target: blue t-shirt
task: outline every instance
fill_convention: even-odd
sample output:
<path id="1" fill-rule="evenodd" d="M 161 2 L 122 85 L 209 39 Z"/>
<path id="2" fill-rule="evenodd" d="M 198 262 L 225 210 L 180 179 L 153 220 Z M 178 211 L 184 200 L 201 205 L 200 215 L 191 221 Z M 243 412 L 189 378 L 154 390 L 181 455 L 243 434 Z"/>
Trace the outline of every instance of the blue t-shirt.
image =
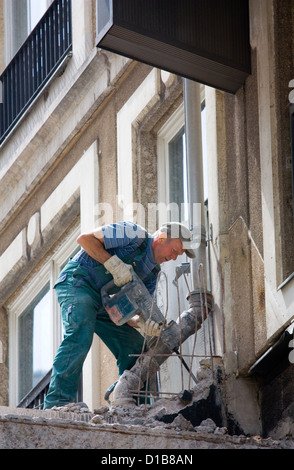
<path id="1" fill-rule="evenodd" d="M 144 241 L 148 236 L 146 252 L 137 259 L 133 259 L 132 261 L 136 266 L 136 271 L 138 275 L 142 280 L 151 294 L 154 292 L 156 284 L 156 278 L 147 279 L 155 267 L 159 268 L 159 265 L 155 262 L 152 247 L 152 237 L 144 228 L 132 222 L 120 222 L 112 224 L 106 225 L 102 227 L 105 248 L 112 256 L 115 255 L 121 259 L 127 256 L 131 256 Z M 85 266 L 93 267 L 101 265 L 101 264 L 86 253 L 84 249 L 82 249 L 74 256 L 73 261 L 81 262 Z"/>

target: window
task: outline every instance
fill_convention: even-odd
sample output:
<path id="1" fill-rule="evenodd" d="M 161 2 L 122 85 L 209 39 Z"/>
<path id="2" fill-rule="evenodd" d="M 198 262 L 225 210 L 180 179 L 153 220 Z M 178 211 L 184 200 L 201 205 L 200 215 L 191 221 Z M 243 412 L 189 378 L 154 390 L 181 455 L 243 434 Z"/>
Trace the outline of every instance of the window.
<path id="1" fill-rule="evenodd" d="M 186 150 L 184 105 L 181 105 L 161 129 L 158 135 L 158 180 L 159 208 L 159 225 L 169 220 L 184 222 L 188 223 L 188 187 Z M 192 290 L 191 274 L 187 274 L 190 261 L 185 254 L 178 257 L 176 261 L 172 260 L 162 266 L 162 271 L 167 275 L 161 279 L 157 293 L 157 301 L 163 312 L 167 312 L 168 320 L 177 320 L 178 316 L 188 307 L 187 299 L 188 287 Z M 162 364 L 159 375 L 160 391 L 176 393 L 182 388 L 187 388 L 189 384 L 188 375 L 181 368 L 179 358 L 171 357 Z M 203 176 L 204 201 L 208 199 L 207 186 L 206 141 L 205 105 L 202 99 L 203 104 L 201 112 L 202 130 Z M 200 359 L 192 358 L 195 349 L 194 338 L 190 337 L 182 346 L 182 351 L 188 364 L 195 368 Z M 204 354 L 206 338 L 202 330 L 197 333 L 197 353 L 199 357 Z M 180 265 L 184 269 L 186 280 L 183 276 L 176 278 L 177 269 Z"/>
<path id="2" fill-rule="evenodd" d="M 18 318 L 18 385 L 18 402 L 50 371 L 52 365 L 52 361 L 50 351 L 50 346 L 52 342 L 52 332 L 50 326 L 50 286 L 49 282 L 45 287 L 33 301 Z"/>
<path id="3" fill-rule="evenodd" d="M 50 1 L 46 0 L 28 0 L 28 12 L 29 10 L 28 18 L 28 22 L 29 32 L 31 32 L 37 24 L 48 8 L 52 2 L 53 0 Z"/>
<path id="4" fill-rule="evenodd" d="M 170 214 L 171 216 L 171 220 L 187 220 L 188 216 L 185 204 L 182 207 L 182 203 L 187 203 L 188 200 L 186 169 L 186 161 L 185 138 L 184 128 L 183 127 L 169 143 L 168 141 L 168 175 L 169 197 L 169 202 L 172 203 Z M 177 214 L 176 212 L 178 207 L 179 209 Z M 180 208 L 182 208 L 182 214 Z"/>
<path id="5" fill-rule="evenodd" d="M 188 211 L 183 203 L 187 202 L 186 148 L 185 147 L 185 126 L 184 105 L 181 105 L 161 129 L 158 135 L 158 183 L 159 209 L 158 213 L 160 225 L 168 220 L 186 222 L 188 221 Z M 166 276 L 161 276 L 157 292 L 157 302 L 163 312 L 167 312 L 168 321 L 172 320 L 176 321 L 180 312 L 187 307 L 182 300 L 186 298 L 187 289 L 182 275 L 175 286 L 176 268 L 183 263 L 189 262 L 185 254 L 178 257 L 176 261 L 170 260 L 169 262 L 162 265 L 162 271 Z M 185 385 L 181 383 L 182 373 L 178 358 L 170 357 L 162 365 L 158 374 L 159 388 L 161 392 L 177 393 Z M 188 282 L 190 283 L 190 276 L 188 273 Z"/>
<path id="6" fill-rule="evenodd" d="M 169 220 L 177 220 L 183 222 L 188 221 L 188 209 L 187 205 L 188 199 L 187 162 L 186 158 L 184 105 L 181 105 L 162 128 L 158 135 L 158 202 L 162 203 L 162 211 L 159 207 L 159 225 Z M 207 165 L 206 142 L 206 111 L 204 99 L 202 102 L 201 114 L 202 128 L 202 141 L 203 163 L 203 179 L 204 201 L 208 200 L 207 179 Z"/>
<path id="7" fill-rule="evenodd" d="M 5 61 L 7 65 L 13 57 L 49 7 L 53 0 L 7 0 L 4 4 L 4 16 L 6 29 L 5 30 Z"/>
<path id="8" fill-rule="evenodd" d="M 8 305 L 9 325 L 9 341 L 10 375 L 9 398 L 10 406 L 17 406 L 24 398 L 48 373 L 52 366 L 53 360 L 63 335 L 60 311 L 53 287 L 61 269 L 70 257 L 74 255 L 79 248 L 76 243 L 76 239 L 79 233 L 79 228 L 70 235 L 63 245 L 25 285 L 15 300 Z"/>
<path id="9" fill-rule="evenodd" d="M 158 188 L 159 216 L 159 225 L 169 220 L 185 221 L 185 214 L 183 213 L 181 203 L 186 202 L 187 195 L 185 189 L 187 180 L 185 175 L 186 161 L 185 145 L 184 122 L 184 107 L 182 104 L 178 109 L 162 128 L 158 135 Z"/>
<path id="10" fill-rule="evenodd" d="M 7 65 L 25 40 L 28 34 L 27 25 L 27 0 L 9 1 L 9 0 L 4 2 L 4 13 L 5 35 L 5 61 Z"/>

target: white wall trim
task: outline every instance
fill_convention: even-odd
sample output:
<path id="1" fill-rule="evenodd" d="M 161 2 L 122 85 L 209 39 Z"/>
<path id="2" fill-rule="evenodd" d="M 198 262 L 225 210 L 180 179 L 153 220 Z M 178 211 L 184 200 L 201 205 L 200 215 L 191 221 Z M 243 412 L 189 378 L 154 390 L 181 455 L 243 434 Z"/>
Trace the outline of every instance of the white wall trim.
<path id="1" fill-rule="evenodd" d="M 51 346 L 52 363 L 61 338 L 61 324 L 58 304 L 52 288 L 59 273 L 61 265 L 65 263 L 76 246 L 76 238 L 81 231 L 89 231 L 95 228 L 99 190 L 99 175 L 97 142 L 95 141 L 84 154 L 77 164 L 72 169 L 42 206 L 40 210 L 41 214 L 41 229 L 44 233 L 54 221 L 54 217 L 62 210 L 65 204 L 79 188 L 80 194 L 80 200 L 81 228 L 74 230 L 66 240 L 64 244 L 42 268 L 26 283 L 16 299 L 11 302 L 7 307 L 9 319 L 9 340 L 10 350 L 9 354 L 10 360 L 9 367 L 10 373 L 9 394 L 9 401 L 11 406 L 17 405 L 18 389 L 17 379 L 18 375 L 17 365 L 18 351 L 18 330 L 17 326 L 18 318 L 25 309 L 33 300 L 50 279 L 51 295 L 51 333 L 53 340 Z M 97 380 L 97 363 L 99 366 L 99 341 L 96 337 L 84 365 L 84 398 L 90 407 L 99 403 Z M 24 228 L 17 237 L 17 244 L 13 243 L 0 258 L 3 262 L 3 255 L 8 256 L 22 242 L 22 238 L 26 232 Z M 23 248 L 19 248 L 20 253 Z M 18 255 L 15 259 L 16 263 Z"/>
<path id="2" fill-rule="evenodd" d="M 117 114 L 117 164 L 118 186 L 118 203 L 120 208 L 126 213 L 128 205 L 133 204 L 133 154 L 132 135 L 133 123 L 142 111 L 148 108 L 153 101 L 154 97 L 158 95 L 158 88 L 159 78 L 157 69 L 153 69 L 120 110 Z"/>

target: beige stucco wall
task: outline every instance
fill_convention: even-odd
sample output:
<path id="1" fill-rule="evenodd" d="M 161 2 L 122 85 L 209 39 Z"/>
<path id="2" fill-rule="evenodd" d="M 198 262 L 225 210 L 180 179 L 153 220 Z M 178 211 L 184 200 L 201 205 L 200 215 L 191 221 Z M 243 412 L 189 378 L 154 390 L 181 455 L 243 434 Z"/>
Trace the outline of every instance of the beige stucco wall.
<path id="1" fill-rule="evenodd" d="M 1 232 L 0 237 L 1 255 L 1 305 L 9 306 L 42 266 L 62 244 L 77 222 L 82 230 L 92 230 L 98 217 L 97 204 L 98 198 L 115 205 L 116 181 L 116 142 L 115 137 L 116 113 L 124 101 L 130 84 L 111 105 L 108 98 L 112 96 L 123 71 L 128 71 L 130 60 L 110 54 L 105 54 L 95 48 L 95 35 L 95 1 L 87 2 L 73 2 L 73 55 L 63 69 L 63 74 L 55 77 L 14 132 L 12 137 L 5 142 L 1 149 L 0 169 L 1 185 Z M 107 349 L 96 340 L 85 367 L 85 394 L 89 399 L 89 406 L 98 405 L 107 388 L 117 377 L 115 363 Z M 6 312 L 1 309 L 1 329 L 2 361 L 1 404 L 8 404 L 8 326 Z M 74 168 L 89 154 L 91 163 L 96 163 L 98 173 L 95 177 L 91 167 L 81 166 L 77 175 Z M 134 87 L 150 69 L 139 66 L 139 73 L 134 78 Z M 88 173 L 88 187 L 83 181 L 83 171 Z M 15 373 L 11 370 L 10 377 Z M 106 109 L 105 103 L 110 103 Z"/>
<path id="2" fill-rule="evenodd" d="M 98 203 L 108 203 L 113 210 L 111 222 L 118 217 L 117 186 L 117 116 L 119 111 L 149 75 L 152 69 L 146 65 L 134 63 L 116 55 L 93 50 L 82 65 L 77 64 L 78 58 L 69 61 L 62 77 L 53 81 L 50 87 L 34 106 L 33 111 L 15 131 L 14 136 L 3 145 L 1 164 L 2 188 L 1 253 L 2 267 L 0 272 L 3 304 L 8 308 L 41 267 L 43 262 L 48 260 L 63 243 L 72 227 L 79 223 L 81 232 L 89 230 L 107 220 L 101 220 Z M 182 91 L 181 82 L 176 79 L 171 80 L 160 95 L 160 71 L 154 71 L 156 90 L 148 109 L 152 110 L 147 119 L 145 109 L 135 110 L 137 139 L 132 148 L 135 173 L 141 181 L 138 187 L 136 182 L 134 188 L 134 199 L 145 204 L 156 201 L 157 188 L 155 143 L 152 147 L 145 134 L 152 135 L 152 129 L 161 120 L 164 113 L 168 115 L 173 111 L 173 100 L 178 98 Z M 118 378 L 114 359 L 106 347 L 96 338 L 84 368 L 84 399 L 92 408 L 102 403 L 105 391 Z M 94 152 L 89 162 L 97 162 L 97 177 L 92 172 L 92 166 L 86 163 L 89 153 Z M 148 174 L 151 184 L 145 185 L 147 161 L 153 162 Z M 123 122 L 126 126 L 134 126 L 128 119 Z M 8 195 L 8 189 L 12 184 L 14 191 Z M 140 108 L 140 94 L 135 103 Z M 166 105 L 161 105 L 166 95 Z"/>
<path id="3" fill-rule="evenodd" d="M 207 88 L 206 92 L 208 148 L 209 198 L 210 221 L 212 225 L 211 258 L 212 285 L 215 303 L 214 320 L 218 326 L 216 330 L 216 343 L 218 350 L 224 354 L 224 362 L 227 375 L 227 397 L 229 405 L 239 413 L 241 422 L 250 414 L 256 417 L 256 427 L 259 421 L 256 383 L 253 378 L 246 379 L 249 367 L 273 344 L 294 316 L 293 278 L 280 289 L 279 285 L 294 270 L 292 244 L 290 232 L 293 223 L 291 183 L 291 168 L 286 158 L 290 151 L 289 138 L 288 84 L 293 72 L 292 62 L 293 14 L 289 2 L 264 1 L 256 2 L 252 0 L 250 4 L 250 37 L 252 49 L 252 73 L 243 87 L 234 96 Z M 236 400 L 242 391 L 256 411 L 242 410 Z M 280 32 L 284 24 L 284 34 Z"/>
<path id="4" fill-rule="evenodd" d="M 283 41 L 278 34 L 281 18 L 285 21 L 285 14 L 290 4 L 275 2 L 252 2 L 250 4 L 252 59 L 252 74 L 246 81 L 245 86 L 234 95 L 230 95 L 210 89 L 206 90 L 206 99 L 208 122 L 207 132 L 212 138 L 208 140 L 209 168 L 209 204 L 212 233 L 211 253 L 213 286 L 216 305 L 215 320 L 224 325 L 224 343 L 219 342 L 220 348 L 229 356 L 229 364 L 234 357 L 236 373 L 246 374 L 249 366 L 270 346 L 282 329 L 286 327 L 293 317 L 293 299 L 289 294 L 293 280 L 280 290 L 279 285 L 293 269 L 292 250 L 288 232 L 293 218 L 291 211 L 284 217 L 289 208 L 283 201 L 288 190 L 288 201 L 292 198 L 288 182 L 291 172 L 285 158 L 289 148 L 289 115 L 281 111 L 281 98 L 286 109 L 288 96 L 286 88 L 291 71 L 290 51 L 283 53 L 287 58 L 282 67 L 288 75 L 282 77 L 280 69 Z M 279 131 L 286 137 L 282 145 Z M 287 238 L 289 252 L 284 251 Z M 292 29 L 291 16 L 287 28 Z"/>

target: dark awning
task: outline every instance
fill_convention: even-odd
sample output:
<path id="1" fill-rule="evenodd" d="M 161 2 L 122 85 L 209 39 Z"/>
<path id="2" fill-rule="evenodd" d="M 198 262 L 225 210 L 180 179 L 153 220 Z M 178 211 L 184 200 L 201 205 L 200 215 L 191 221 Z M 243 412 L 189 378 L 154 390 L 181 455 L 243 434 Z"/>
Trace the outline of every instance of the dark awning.
<path id="1" fill-rule="evenodd" d="M 250 73 L 249 13 L 248 0 L 97 0 L 97 46 L 104 49 L 117 53 L 219 89 L 234 93 L 243 85 L 246 78 Z"/>

